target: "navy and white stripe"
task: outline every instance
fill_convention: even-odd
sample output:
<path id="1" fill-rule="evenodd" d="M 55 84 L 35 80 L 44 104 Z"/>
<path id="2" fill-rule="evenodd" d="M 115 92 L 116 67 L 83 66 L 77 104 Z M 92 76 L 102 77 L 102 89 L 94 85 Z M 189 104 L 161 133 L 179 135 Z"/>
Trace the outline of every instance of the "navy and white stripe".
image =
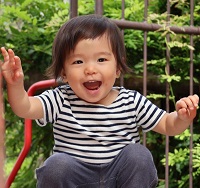
<path id="1" fill-rule="evenodd" d="M 69 86 L 64 85 L 51 90 L 46 91 L 37 97 L 41 100 L 44 111 L 44 118 L 36 121 L 40 126 L 44 126 L 48 123 L 52 123 L 55 141 L 54 152 L 65 152 L 83 161 L 97 164 L 110 162 L 124 147 L 130 143 L 135 143 L 140 141 L 138 128 L 141 127 L 144 132 L 146 132 L 154 128 L 165 112 L 157 107 L 146 98 L 136 91 L 128 90 L 122 87 L 113 88 L 119 90 L 119 94 L 115 101 L 108 106 L 88 103 L 77 97 Z"/>

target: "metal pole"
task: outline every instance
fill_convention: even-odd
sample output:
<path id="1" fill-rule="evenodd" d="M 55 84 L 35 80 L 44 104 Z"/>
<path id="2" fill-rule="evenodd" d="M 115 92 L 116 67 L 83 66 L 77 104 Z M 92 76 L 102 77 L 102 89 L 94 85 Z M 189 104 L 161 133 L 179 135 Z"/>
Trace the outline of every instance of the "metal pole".
<path id="1" fill-rule="evenodd" d="M 95 0 L 95 14 L 103 15 L 103 0 Z"/>
<path id="2" fill-rule="evenodd" d="M 121 5 L 121 12 L 122 10 L 121 15 L 121 20 L 125 20 L 125 0 L 122 0 Z M 124 75 L 121 74 L 120 79 L 120 86 L 124 86 Z M 124 38 L 124 31 L 125 30 L 121 29 L 121 32 L 123 36 L 123 40 Z"/>
<path id="3" fill-rule="evenodd" d="M 144 37 L 143 52 L 143 62 L 144 60 L 143 67 L 143 95 L 146 96 L 147 94 L 147 39 L 148 31 L 144 31 Z M 148 9 L 148 0 L 145 0 L 144 3 L 145 3 L 144 14 L 144 22 L 147 23 Z M 147 136 L 146 133 L 143 133 L 143 145 L 146 146 L 146 140 Z"/>
<path id="4" fill-rule="evenodd" d="M 193 159 L 193 155 L 192 151 L 193 147 L 193 122 L 190 126 L 190 135 L 191 133 L 190 140 L 190 151 L 189 168 L 189 187 L 192 188 L 193 186 L 193 166 L 192 168 L 193 164 L 192 159 Z M 193 85 L 194 87 L 193 80 L 193 75 L 194 77 L 193 68 L 194 68 L 193 65 L 194 65 L 193 62 L 193 50 L 190 50 L 190 83 L 189 85 L 190 89 L 189 87 L 190 95 L 194 94 L 193 93 Z M 194 16 L 193 18 L 194 8 L 194 0 L 190 0 L 190 26 L 193 26 L 194 22 Z M 190 35 L 190 44 L 191 46 L 195 45 L 193 43 L 193 35 Z"/>
<path id="5" fill-rule="evenodd" d="M 166 136 L 166 142 L 165 140 L 166 145 L 165 150 L 166 159 L 165 170 L 165 188 L 168 188 L 169 186 L 169 163 L 168 165 L 169 161 L 168 162 L 169 158 L 169 136 Z M 169 76 L 170 74 L 170 51 L 166 46 L 166 71 Z M 169 102 L 170 91 L 169 87 L 169 83 L 166 83 L 166 111 L 168 112 L 170 111 Z M 170 25 L 170 0 L 167 0 L 167 25 Z M 170 42 L 170 34 L 167 34 L 166 37 L 167 42 Z"/>
<path id="6" fill-rule="evenodd" d="M 78 0 L 70 0 L 70 19 L 77 16 L 78 14 Z"/>
<path id="7" fill-rule="evenodd" d="M 122 29 L 133 29 L 145 31 L 156 31 L 162 28 L 162 26 L 158 24 L 149 24 L 145 22 L 136 22 L 125 20 L 112 20 Z M 178 34 L 187 34 L 200 35 L 200 27 L 188 26 L 181 27 L 175 26 L 169 26 L 169 29 L 175 33 Z"/>

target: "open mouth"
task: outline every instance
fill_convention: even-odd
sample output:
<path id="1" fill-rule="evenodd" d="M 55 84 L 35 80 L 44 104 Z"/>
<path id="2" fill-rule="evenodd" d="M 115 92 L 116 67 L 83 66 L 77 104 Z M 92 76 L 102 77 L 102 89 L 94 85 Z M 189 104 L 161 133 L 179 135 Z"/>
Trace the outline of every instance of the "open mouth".
<path id="1" fill-rule="evenodd" d="M 95 90 L 99 89 L 100 85 L 101 87 L 102 82 L 100 81 L 87 81 L 89 82 L 84 82 L 83 85 L 89 90 Z"/>

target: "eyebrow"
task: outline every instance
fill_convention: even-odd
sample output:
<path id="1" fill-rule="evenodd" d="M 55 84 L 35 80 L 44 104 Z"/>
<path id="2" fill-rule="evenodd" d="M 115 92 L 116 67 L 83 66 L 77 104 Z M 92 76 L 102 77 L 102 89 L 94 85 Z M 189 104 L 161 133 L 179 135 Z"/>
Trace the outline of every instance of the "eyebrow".
<path id="1" fill-rule="evenodd" d="M 99 55 L 106 55 L 111 56 L 111 53 L 109 52 L 100 52 L 96 54 Z"/>
<path id="2" fill-rule="evenodd" d="M 94 54 L 96 55 L 105 55 L 109 56 L 113 55 L 109 52 L 104 51 L 102 52 L 98 52 Z M 74 58 L 82 56 L 82 54 L 73 54 L 68 57 L 70 58 Z"/>

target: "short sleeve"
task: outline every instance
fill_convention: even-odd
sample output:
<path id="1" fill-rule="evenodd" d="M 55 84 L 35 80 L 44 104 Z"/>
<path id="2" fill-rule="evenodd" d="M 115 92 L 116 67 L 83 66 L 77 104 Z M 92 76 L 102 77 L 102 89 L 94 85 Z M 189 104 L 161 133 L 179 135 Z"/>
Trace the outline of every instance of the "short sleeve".
<path id="1" fill-rule="evenodd" d="M 137 101 L 138 108 L 137 106 L 137 116 L 136 120 L 138 125 L 142 127 L 143 131 L 143 132 L 147 132 L 154 128 L 155 127 L 166 112 L 158 107 L 149 100 L 138 92 L 137 91 L 136 96 L 135 100 Z"/>
<path id="2" fill-rule="evenodd" d="M 43 109 L 44 115 L 45 116 L 41 119 L 36 120 L 36 123 L 41 126 L 45 126 L 47 123 L 51 123 L 52 124 L 56 121 L 58 105 L 57 104 L 58 92 L 57 94 L 56 90 L 47 90 L 40 95 L 36 96 L 41 101 Z"/>

